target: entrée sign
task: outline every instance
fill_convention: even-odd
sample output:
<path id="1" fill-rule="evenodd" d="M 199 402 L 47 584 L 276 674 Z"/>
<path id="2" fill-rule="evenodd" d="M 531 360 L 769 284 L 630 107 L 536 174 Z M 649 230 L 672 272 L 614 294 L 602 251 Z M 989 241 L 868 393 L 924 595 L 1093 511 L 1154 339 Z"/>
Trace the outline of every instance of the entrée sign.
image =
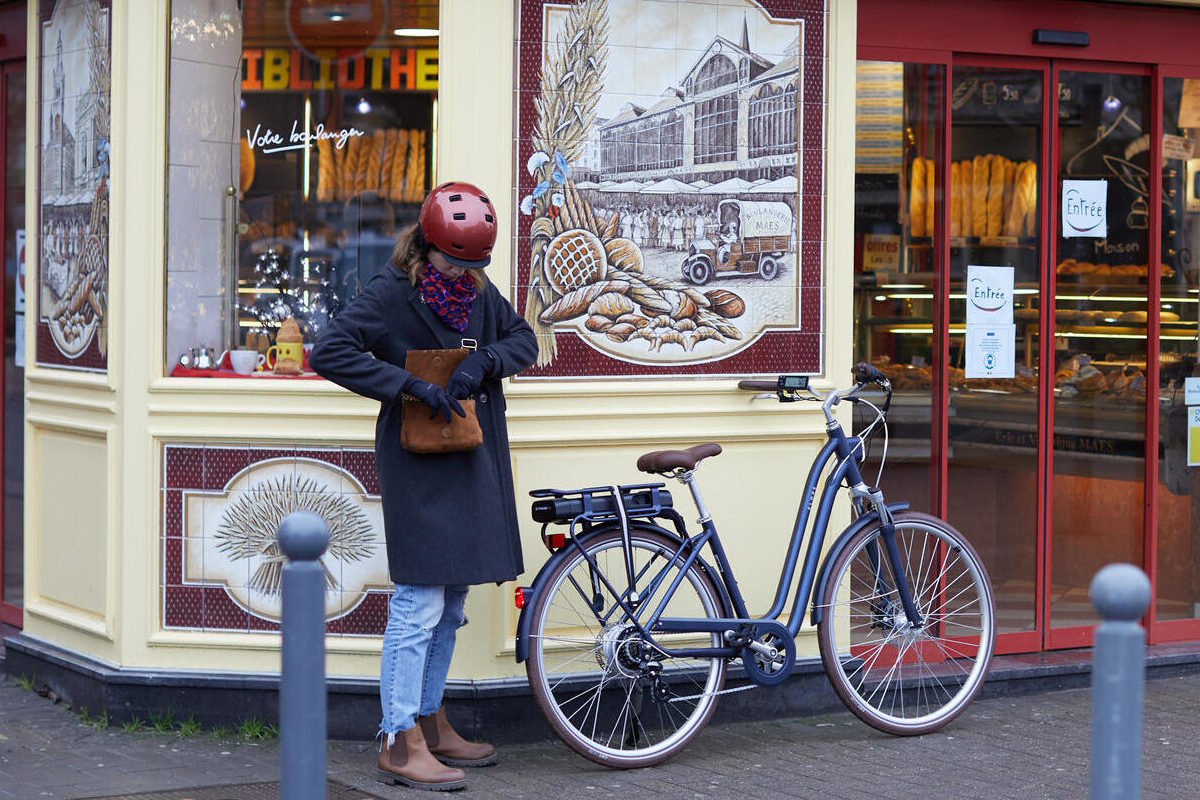
<path id="1" fill-rule="evenodd" d="M 369 48 L 364 51 L 350 49 L 338 50 L 316 50 L 317 60 L 296 49 L 268 48 L 250 48 L 242 51 L 242 91 L 281 91 L 346 89 L 351 90 L 365 89 L 399 91 L 411 90 L 432 91 L 438 89 L 438 48 Z"/>

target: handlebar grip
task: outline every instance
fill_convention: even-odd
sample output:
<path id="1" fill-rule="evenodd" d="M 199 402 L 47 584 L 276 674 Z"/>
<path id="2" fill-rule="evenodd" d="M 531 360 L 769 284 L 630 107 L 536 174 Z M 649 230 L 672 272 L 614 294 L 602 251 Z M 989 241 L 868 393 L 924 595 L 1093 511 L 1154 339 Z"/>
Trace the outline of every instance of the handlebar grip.
<path id="1" fill-rule="evenodd" d="M 756 380 L 740 380 L 737 385 L 738 389 L 744 390 L 764 392 L 775 392 L 778 388 L 778 381 Z"/>
<path id="2" fill-rule="evenodd" d="M 859 362 L 853 369 L 853 374 L 857 382 L 862 384 L 871 383 L 882 383 L 888 381 L 887 377 L 880 370 L 865 362 Z"/>

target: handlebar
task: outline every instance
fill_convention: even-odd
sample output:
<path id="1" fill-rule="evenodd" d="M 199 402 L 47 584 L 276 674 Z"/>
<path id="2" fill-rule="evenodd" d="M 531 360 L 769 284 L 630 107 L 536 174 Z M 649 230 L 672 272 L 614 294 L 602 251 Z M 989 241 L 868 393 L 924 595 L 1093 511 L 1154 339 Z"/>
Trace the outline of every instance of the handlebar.
<path id="1" fill-rule="evenodd" d="M 777 381 L 758 380 L 740 380 L 737 385 L 739 389 L 743 390 L 767 392 L 774 392 L 778 390 L 778 385 Z"/>
<path id="2" fill-rule="evenodd" d="M 851 389 L 835 390 L 824 396 L 809 387 L 807 376 L 781 375 L 775 380 L 763 380 L 747 379 L 738 382 L 738 389 L 775 394 L 780 402 L 793 402 L 804 398 L 798 396 L 798 392 L 806 390 L 822 401 L 823 409 L 828 419 L 832 420 L 831 409 L 844 399 L 855 403 L 858 392 L 870 384 L 878 385 L 885 393 L 885 399 L 882 410 L 885 414 L 889 407 L 893 393 L 890 381 L 884 373 L 877 368 L 865 362 L 860 362 L 853 367 L 852 373 L 855 379 L 855 384 Z"/>

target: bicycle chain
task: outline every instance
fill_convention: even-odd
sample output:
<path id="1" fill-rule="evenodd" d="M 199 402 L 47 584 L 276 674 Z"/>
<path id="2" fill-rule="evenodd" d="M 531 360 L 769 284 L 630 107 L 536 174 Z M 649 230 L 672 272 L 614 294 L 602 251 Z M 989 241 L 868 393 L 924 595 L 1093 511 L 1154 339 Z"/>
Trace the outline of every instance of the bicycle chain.
<path id="1" fill-rule="evenodd" d="M 725 689 L 711 693 L 702 693 L 688 696 L 671 698 L 668 702 L 678 702 L 688 700 L 693 700 L 711 696 L 715 696 L 745 691 L 760 688 L 758 684 L 750 684 L 743 686 L 730 689 Z"/>

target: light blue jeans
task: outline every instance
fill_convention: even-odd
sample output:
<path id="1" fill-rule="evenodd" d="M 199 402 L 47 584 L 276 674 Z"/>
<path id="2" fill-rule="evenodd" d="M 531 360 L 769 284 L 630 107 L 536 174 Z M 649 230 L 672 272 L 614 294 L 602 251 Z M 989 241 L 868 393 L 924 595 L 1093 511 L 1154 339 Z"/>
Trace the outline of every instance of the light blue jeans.
<path id="1" fill-rule="evenodd" d="M 464 604 L 468 586 L 434 586 L 395 584 L 383 642 L 380 683 L 382 718 L 380 730 L 387 738 L 386 746 L 390 746 L 396 733 L 414 728 L 417 717 L 435 713 L 442 705 L 444 688 L 455 644 L 457 629 L 466 623 Z"/>

